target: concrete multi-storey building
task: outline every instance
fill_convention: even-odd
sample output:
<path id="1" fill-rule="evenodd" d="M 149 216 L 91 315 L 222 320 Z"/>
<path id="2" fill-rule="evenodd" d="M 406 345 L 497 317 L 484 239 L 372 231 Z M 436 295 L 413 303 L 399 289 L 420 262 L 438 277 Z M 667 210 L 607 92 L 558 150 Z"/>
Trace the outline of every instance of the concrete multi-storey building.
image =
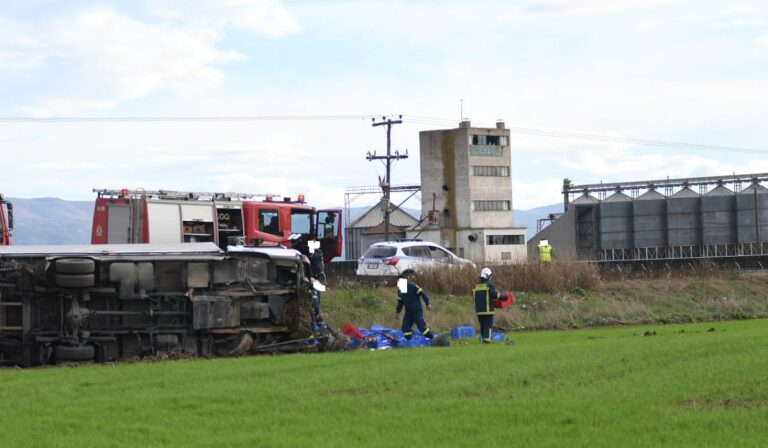
<path id="1" fill-rule="evenodd" d="M 463 121 L 457 129 L 426 131 L 420 132 L 420 152 L 422 207 L 422 216 L 427 218 L 420 227 L 408 234 L 428 240 L 438 242 L 454 251 L 457 255 L 479 262 L 521 262 L 527 259 L 525 240 L 526 228 L 514 227 L 512 201 L 511 162 L 509 140 L 510 134 L 502 122 L 498 122 L 495 128 L 484 128 L 472 127 L 470 121 Z"/>

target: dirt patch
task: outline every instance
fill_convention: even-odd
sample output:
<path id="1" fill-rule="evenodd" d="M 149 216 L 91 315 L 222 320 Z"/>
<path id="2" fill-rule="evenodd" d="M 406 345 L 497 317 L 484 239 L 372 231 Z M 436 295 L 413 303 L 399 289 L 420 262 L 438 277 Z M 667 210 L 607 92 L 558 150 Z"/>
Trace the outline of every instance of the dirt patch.
<path id="1" fill-rule="evenodd" d="M 676 403 L 677 407 L 699 410 L 735 409 L 755 409 L 768 407 L 768 396 L 760 397 L 719 398 L 708 398 L 698 399 L 694 398 L 682 400 Z"/>
<path id="2" fill-rule="evenodd" d="M 697 410 L 740 409 L 755 409 L 768 407 L 768 379 L 761 379 L 731 386 L 729 389 L 717 391 L 702 397 L 694 397 L 681 400 L 676 403 L 678 407 Z"/>
<path id="3" fill-rule="evenodd" d="M 356 397 L 370 395 L 379 395 L 383 393 L 395 391 L 401 387 L 395 382 L 379 381 L 375 383 L 346 388 L 330 390 L 329 392 L 333 395 L 340 395 Z"/>

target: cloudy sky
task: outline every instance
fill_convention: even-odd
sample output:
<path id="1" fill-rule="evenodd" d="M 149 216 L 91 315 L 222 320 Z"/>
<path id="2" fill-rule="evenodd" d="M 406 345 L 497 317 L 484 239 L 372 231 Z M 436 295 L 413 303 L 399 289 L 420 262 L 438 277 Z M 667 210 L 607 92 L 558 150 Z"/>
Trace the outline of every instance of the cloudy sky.
<path id="1" fill-rule="evenodd" d="M 304 194 L 317 206 L 342 206 L 346 186 L 375 185 L 385 168 L 364 158 L 368 151 L 385 152 L 385 130 L 371 127 L 367 116 L 405 115 L 404 123 L 393 128 L 393 149 L 408 150 L 412 157 L 395 165 L 393 183 L 419 183 L 418 131 L 456 126 L 462 113 L 474 123 L 492 124 L 500 118 L 509 126 L 751 149 L 759 151 L 710 151 L 513 133 L 512 140 L 514 207 L 522 210 L 561 201 L 560 188 L 564 176 L 582 183 L 768 171 L 768 138 L 764 108 L 768 102 L 768 3 L 756 0 L 629 0 L 403 1 L 181 0 L 81 1 L 30 0 L 1 3 L 0 18 L 0 191 L 13 198 L 53 197 L 90 201 L 93 188 L 133 188 Z M 119 120 L 128 117 L 213 117 L 202 121 Z M 110 118 L 104 121 L 18 121 L 27 118 L 65 119 L 77 117 Z M 230 117 L 295 117 L 277 120 L 237 120 Z M 354 206 L 375 200 L 360 198 Z"/>

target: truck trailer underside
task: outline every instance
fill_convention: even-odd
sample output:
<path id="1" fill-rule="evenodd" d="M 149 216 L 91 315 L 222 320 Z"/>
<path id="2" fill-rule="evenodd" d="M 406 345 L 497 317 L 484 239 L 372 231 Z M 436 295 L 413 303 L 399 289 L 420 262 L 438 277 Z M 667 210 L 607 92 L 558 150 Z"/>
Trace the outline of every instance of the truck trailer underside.
<path id="1" fill-rule="evenodd" d="M 0 248 L 0 364 L 25 366 L 82 362 L 97 362 L 148 356 L 216 356 L 245 354 L 266 346 L 276 346 L 309 337 L 309 301 L 300 259 L 293 250 L 250 248 L 225 252 L 212 243 L 161 245 L 25 246 Z"/>

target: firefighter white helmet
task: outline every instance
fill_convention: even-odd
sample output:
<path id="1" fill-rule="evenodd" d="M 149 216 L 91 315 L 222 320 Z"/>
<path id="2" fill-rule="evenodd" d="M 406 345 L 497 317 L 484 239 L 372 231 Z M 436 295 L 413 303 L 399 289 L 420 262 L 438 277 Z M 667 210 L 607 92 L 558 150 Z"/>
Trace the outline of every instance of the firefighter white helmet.
<path id="1" fill-rule="evenodd" d="M 487 267 L 486 267 L 481 270 L 480 277 L 481 279 L 488 280 L 491 276 L 492 275 L 492 271 Z"/>

